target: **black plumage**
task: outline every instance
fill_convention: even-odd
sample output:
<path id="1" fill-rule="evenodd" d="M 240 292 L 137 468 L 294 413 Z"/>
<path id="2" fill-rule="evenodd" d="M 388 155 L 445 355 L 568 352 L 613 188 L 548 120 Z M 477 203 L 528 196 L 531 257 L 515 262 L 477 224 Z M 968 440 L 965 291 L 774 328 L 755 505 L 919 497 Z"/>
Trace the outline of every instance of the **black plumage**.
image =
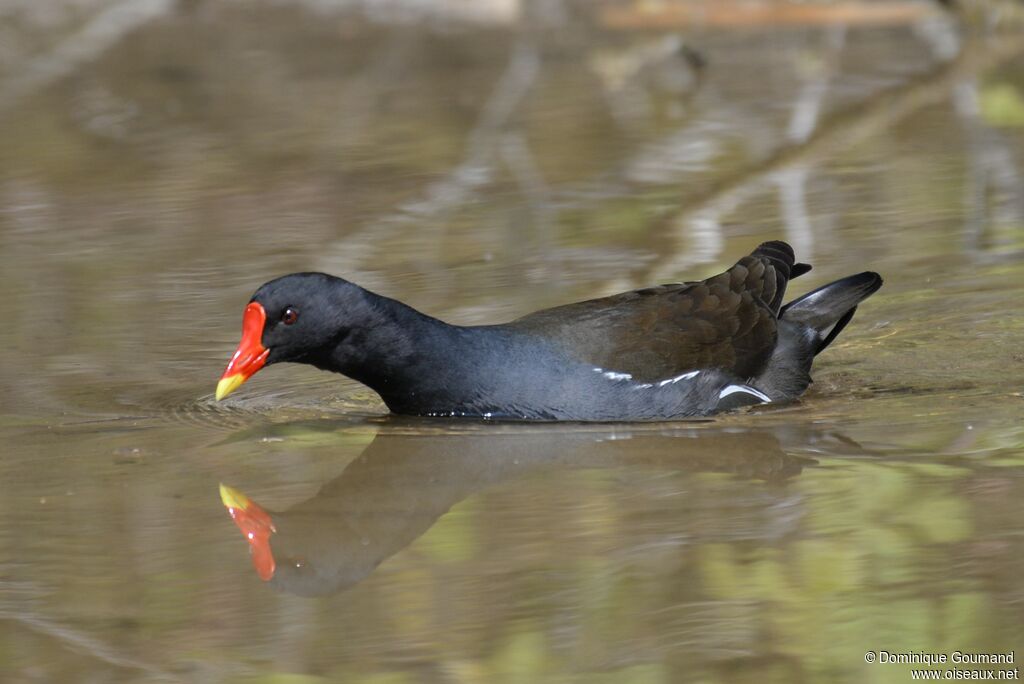
<path id="1" fill-rule="evenodd" d="M 267 317 L 260 342 L 267 351 L 266 364 L 292 360 L 347 375 L 375 389 L 394 412 L 406 414 L 554 420 L 643 420 L 705 415 L 736 406 L 794 399 L 809 385 L 812 357 L 825 348 L 848 322 L 857 305 L 881 286 L 881 276 L 869 271 L 836 281 L 783 306 L 788 281 L 811 268 L 796 262 L 791 247 L 783 241 L 766 242 L 725 272 L 702 281 L 662 285 L 538 311 L 503 325 L 453 326 L 344 280 L 320 273 L 293 274 L 268 282 L 252 296 Z M 297 320 L 284 321 L 290 309 Z"/>

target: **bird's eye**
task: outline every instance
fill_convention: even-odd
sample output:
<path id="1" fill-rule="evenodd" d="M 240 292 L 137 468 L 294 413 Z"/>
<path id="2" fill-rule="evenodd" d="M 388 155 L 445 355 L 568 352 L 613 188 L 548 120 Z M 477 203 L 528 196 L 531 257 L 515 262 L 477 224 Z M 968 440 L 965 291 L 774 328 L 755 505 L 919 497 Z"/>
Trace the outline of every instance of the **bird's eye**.
<path id="1" fill-rule="evenodd" d="M 291 307 L 286 308 L 281 317 L 281 321 L 286 325 L 291 325 L 298 321 L 298 311 Z"/>

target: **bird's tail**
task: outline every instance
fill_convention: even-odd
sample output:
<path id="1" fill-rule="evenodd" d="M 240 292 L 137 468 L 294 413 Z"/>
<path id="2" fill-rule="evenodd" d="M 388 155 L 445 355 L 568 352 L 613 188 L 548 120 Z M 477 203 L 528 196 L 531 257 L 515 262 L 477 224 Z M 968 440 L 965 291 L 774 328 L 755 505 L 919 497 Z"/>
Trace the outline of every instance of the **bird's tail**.
<path id="1" fill-rule="evenodd" d="M 810 265 L 795 262 L 795 256 L 792 247 L 786 242 L 776 240 L 762 243 L 752 252 L 751 256 L 761 258 L 773 267 L 775 283 L 766 283 L 765 302 L 773 312 L 779 313 L 785 293 L 786 287 L 789 281 L 811 270 Z"/>
<path id="2" fill-rule="evenodd" d="M 878 273 L 868 271 L 846 277 L 823 286 L 783 306 L 780 311 L 780 318 L 807 326 L 817 331 L 820 339 L 814 351 L 815 355 L 825 349 L 851 320 L 856 310 L 857 305 L 879 289 L 884 282 Z"/>

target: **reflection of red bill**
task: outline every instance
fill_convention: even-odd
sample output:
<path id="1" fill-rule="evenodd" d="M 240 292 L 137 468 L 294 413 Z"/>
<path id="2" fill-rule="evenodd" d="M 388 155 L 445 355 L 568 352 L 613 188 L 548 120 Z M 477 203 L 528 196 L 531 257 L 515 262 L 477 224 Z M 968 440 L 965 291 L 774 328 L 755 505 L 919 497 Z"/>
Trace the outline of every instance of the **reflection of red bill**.
<path id="1" fill-rule="evenodd" d="M 262 305 L 257 302 L 252 302 L 246 307 L 243 319 L 243 331 L 242 338 L 237 349 L 231 358 L 217 386 L 215 397 L 218 401 L 226 397 L 240 386 L 250 377 L 263 367 L 269 352 L 262 344 L 261 340 L 266 318 L 266 313 Z"/>
<path id="2" fill-rule="evenodd" d="M 268 581 L 273 577 L 276 565 L 269 543 L 270 537 L 276 531 L 271 518 L 267 512 L 241 492 L 226 485 L 220 483 L 220 496 L 230 515 L 249 543 L 254 567 L 262 580 Z"/>

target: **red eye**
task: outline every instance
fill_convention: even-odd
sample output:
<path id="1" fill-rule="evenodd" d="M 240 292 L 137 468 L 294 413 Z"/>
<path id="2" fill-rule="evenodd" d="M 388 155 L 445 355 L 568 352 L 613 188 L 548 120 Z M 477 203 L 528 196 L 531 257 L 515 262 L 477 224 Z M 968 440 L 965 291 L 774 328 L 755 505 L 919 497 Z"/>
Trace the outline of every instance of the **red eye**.
<path id="1" fill-rule="evenodd" d="M 281 317 L 281 321 L 286 325 L 291 325 L 298 321 L 298 311 L 291 307 L 286 308 Z"/>

